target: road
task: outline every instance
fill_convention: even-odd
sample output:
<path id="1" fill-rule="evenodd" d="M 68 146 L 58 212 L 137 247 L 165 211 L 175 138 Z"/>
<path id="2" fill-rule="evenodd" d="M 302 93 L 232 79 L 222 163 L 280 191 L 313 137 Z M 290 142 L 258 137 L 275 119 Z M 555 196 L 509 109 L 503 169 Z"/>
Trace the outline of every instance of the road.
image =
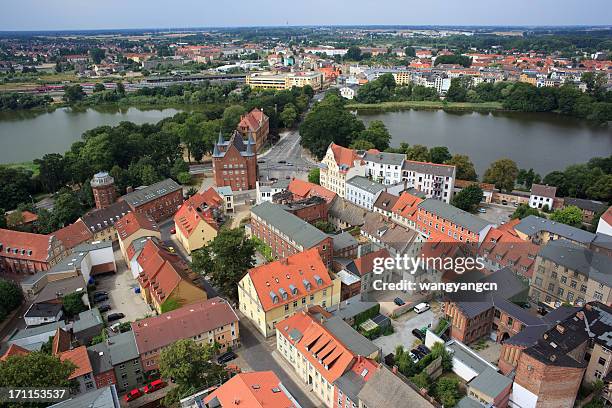
<path id="1" fill-rule="evenodd" d="M 281 179 L 294 177 L 299 178 L 304 178 L 309 170 L 316 166 L 316 162 L 309 158 L 300 144 L 300 136 L 298 130 L 290 130 L 282 133 L 279 142 L 270 149 L 258 157 L 260 180 L 268 180 L 271 178 Z"/>

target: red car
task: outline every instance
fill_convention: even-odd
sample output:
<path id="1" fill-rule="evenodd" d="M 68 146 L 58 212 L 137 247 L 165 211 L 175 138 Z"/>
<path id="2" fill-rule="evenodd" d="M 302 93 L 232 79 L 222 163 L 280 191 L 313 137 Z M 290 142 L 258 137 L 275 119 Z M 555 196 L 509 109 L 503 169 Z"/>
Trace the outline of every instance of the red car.
<path id="1" fill-rule="evenodd" d="M 145 386 L 144 389 L 145 394 L 148 394 L 163 388 L 168 384 L 163 381 L 158 379 Z"/>
<path id="2" fill-rule="evenodd" d="M 176 229 L 174 226 L 170 231 L 171 234 L 176 234 Z"/>
<path id="3" fill-rule="evenodd" d="M 143 394 L 143 392 L 139 389 L 137 388 L 130 391 L 130 392 L 125 395 L 125 401 L 128 402 L 132 401 L 142 396 Z"/>

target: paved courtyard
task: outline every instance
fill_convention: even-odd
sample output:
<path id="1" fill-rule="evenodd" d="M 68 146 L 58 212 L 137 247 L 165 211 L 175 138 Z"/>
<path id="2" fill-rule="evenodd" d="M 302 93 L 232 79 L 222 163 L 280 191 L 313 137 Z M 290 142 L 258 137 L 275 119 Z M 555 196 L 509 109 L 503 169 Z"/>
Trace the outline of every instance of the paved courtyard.
<path id="1" fill-rule="evenodd" d="M 125 314 L 125 317 L 118 322 L 132 321 L 150 315 L 154 314 L 139 294 L 134 292 L 134 288 L 138 287 L 138 283 L 133 279 L 130 271 L 129 271 L 125 262 L 122 258 L 120 251 L 115 251 L 115 256 L 117 267 L 117 273 L 98 277 L 96 279 L 96 291 L 107 291 L 109 295 L 109 300 L 100 304 L 109 303 L 112 309 L 105 314 L 121 312 Z"/>
<path id="2" fill-rule="evenodd" d="M 485 208 L 487 212 L 485 213 L 476 213 L 477 216 L 487 221 L 495 224 L 500 225 L 509 221 L 511 215 L 515 212 L 515 207 L 510 205 L 506 206 L 497 204 L 481 204 L 478 208 Z"/>
<path id="3" fill-rule="evenodd" d="M 394 352 L 397 345 L 403 345 L 405 349 L 411 349 L 417 339 L 412 333 L 412 329 L 419 329 L 427 326 L 431 323 L 431 327 L 435 327 L 438 320 L 432 309 L 420 314 L 416 314 L 413 310 L 407 313 L 394 320 L 391 320 L 394 329 L 394 333 L 388 336 L 382 336 L 372 341 L 382 349 L 384 355 Z"/>

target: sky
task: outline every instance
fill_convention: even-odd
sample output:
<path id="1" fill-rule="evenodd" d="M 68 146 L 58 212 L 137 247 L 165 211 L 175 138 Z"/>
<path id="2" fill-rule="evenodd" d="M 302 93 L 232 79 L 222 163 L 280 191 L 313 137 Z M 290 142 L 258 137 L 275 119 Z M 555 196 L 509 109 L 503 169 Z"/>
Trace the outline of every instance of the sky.
<path id="1" fill-rule="evenodd" d="M 612 0 L 331 0 L 233 0 L 229 1 L 203 0 L 0 0 L 0 31 L 31 30 L 154 28 L 307 25 L 529 25 L 612 25 Z"/>

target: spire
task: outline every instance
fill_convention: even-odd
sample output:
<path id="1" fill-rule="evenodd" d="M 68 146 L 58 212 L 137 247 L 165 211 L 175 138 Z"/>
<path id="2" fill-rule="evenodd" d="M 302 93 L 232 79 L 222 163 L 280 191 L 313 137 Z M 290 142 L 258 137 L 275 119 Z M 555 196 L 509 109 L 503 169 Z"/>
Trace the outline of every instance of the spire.
<path id="1" fill-rule="evenodd" d="M 250 145 L 255 145 L 255 142 L 252 136 L 252 132 L 250 132 L 249 131 L 247 144 Z"/>
<path id="2" fill-rule="evenodd" d="M 220 145 L 224 144 L 224 140 L 221 129 L 219 132 L 217 145 L 218 144 Z"/>
<path id="3" fill-rule="evenodd" d="M 250 156 L 254 154 L 253 149 L 253 144 L 251 143 L 251 139 L 249 136 L 249 140 L 246 147 L 246 151 L 245 155 L 248 156 Z"/>
<path id="4" fill-rule="evenodd" d="M 218 146 L 218 144 L 215 144 L 214 147 L 213 153 L 213 157 L 218 157 L 220 156 L 220 152 Z"/>

